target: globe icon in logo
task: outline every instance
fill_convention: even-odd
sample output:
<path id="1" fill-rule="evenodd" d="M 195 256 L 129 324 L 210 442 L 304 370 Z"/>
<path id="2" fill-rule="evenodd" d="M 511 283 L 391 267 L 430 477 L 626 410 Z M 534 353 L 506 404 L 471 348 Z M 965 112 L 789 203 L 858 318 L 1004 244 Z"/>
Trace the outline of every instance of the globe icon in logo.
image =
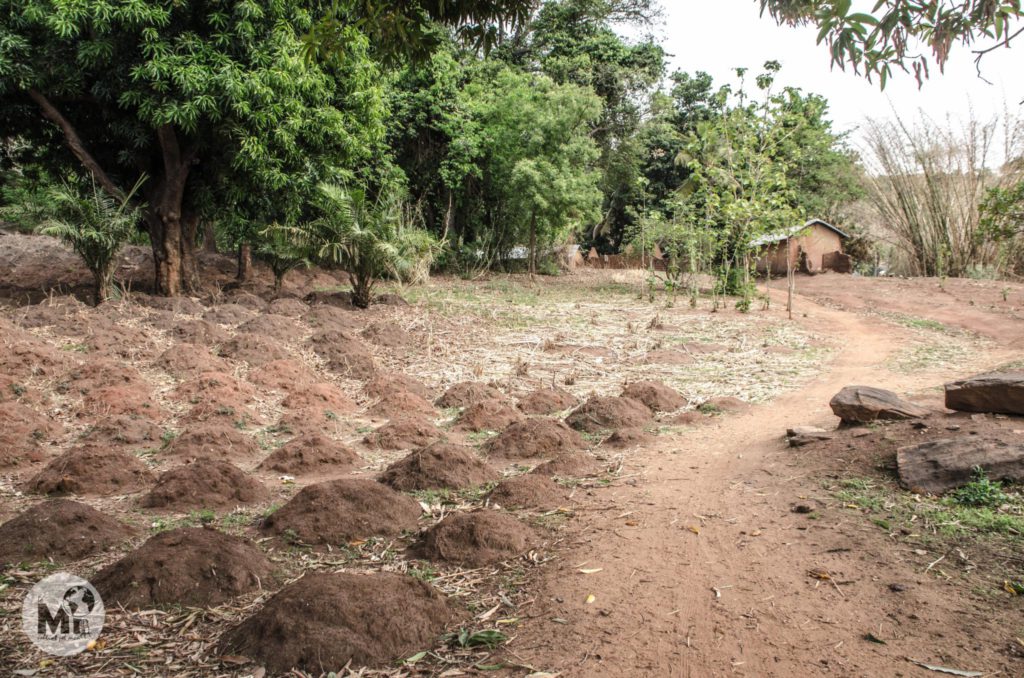
<path id="1" fill-rule="evenodd" d="M 22 622 L 23 630 L 36 646 L 50 654 L 60 656 L 70 656 L 86 650 L 102 631 L 105 615 L 102 600 L 95 588 L 86 580 L 68 573 L 61 572 L 47 577 L 36 584 L 24 598 L 22 610 Z"/>

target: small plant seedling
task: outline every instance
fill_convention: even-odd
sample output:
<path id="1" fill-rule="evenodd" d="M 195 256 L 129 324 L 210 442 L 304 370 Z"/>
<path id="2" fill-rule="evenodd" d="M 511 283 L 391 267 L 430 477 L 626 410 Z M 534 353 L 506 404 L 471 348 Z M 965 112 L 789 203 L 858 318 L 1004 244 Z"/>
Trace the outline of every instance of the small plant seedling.
<path id="1" fill-rule="evenodd" d="M 976 466 L 973 470 L 973 478 L 971 482 L 954 491 L 949 495 L 948 500 L 961 506 L 997 508 L 1008 501 L 1009 497 L 1002 489 L 1002 483 L 998 481 L 992 481 L 982 468 Z"/>

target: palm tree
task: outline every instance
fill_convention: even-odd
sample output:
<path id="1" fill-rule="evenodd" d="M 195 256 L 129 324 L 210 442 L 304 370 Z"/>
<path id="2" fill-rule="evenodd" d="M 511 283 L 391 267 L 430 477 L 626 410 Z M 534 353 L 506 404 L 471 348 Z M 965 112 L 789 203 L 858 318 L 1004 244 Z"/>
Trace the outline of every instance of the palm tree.
<path id="1" fill-rule="evenodd" d="M 320 196 L 316 202 L 322 216 L 296 230 L 298 237 L 308 242 L 317 258 L 337 265 L 347 272 L 352 288 L 352 304 L 360 309 L 370 306 L 374 286 L 382 278 L 388 276 L 407 280 L 432 257 L 435 241 L 426 231 L 407 226 L 401 195 L 394 189 L 384 190 L 373 200 L 364 189 L 351 189 L 331 184 L 324 184 L 319 187 Z"/>
<path id="2" fill-rule="evenodd" d="M 97 305 L 110 298 L 113 285 L 114 265 L 117 254 L 139 224 L 142 206 L 129 204 L 143 181 L 143 177 L 123 199 L 116 199 L 93 182 L 87 190 L 73 183 L 65 182 L 41 192 L 33 204 L 22 204 L 9 209 L 29 220 L 36 222 L 40 233 L 58 238 L 69 246 L 81 257 L 94 278 L 94 301 Z"/>

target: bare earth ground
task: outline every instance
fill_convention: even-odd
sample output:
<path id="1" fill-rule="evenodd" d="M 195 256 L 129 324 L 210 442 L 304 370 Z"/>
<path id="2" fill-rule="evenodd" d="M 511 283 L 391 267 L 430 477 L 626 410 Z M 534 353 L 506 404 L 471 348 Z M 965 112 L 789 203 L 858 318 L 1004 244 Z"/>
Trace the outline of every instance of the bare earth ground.
<path id="1" fill-rule="evenodd" d="M 310 571 L 399 571 L 423 577 L 474 613 L 473 629 L 498 628 L 512 639 L 494 651 L 453 649 L 440 644 L 415 665 L 374 672 L 333 666 L 340 675 L 487 675 L 503 661 L 506 675 L 663 676 L 938 675 L 907 660 L 1009 676 L 1024 672 L 1024 614 L 1001 583 L 1024 576 L 1019 540 L 992 535 L 953 536 L 914 513 L 917 500 L 897 489 L 872 444 L 910 432 L 883 427 L 857 449 L 835 445 L 788 449 L 782 437 L 788 425 L 835 426 L 827 400 L 851 382 L 891 388 L 925 404 L 940 404 L 942 382 L 1020 359 L 1024 338 L 1024 285 L 974 281 L 873 280 L 831 275 L 799 280 L 796 318 L 787 320 L 777 293 L 769 310 L 711 312 L 705 299 L 697 309 L 638 298 L 641 277 L 629 272 L 586 272 L 537 282 L 500 276 L 474 283 L 445 279 L 398 291 L 412 306 L 381 306 L 350 316 L 357 329 L 377 325 L 406 341 L 367 343 L 380 371 L 398 371 L 422 380 L 434 398 L 458 380 L 490 381 L 512 397 L 552 383 L 581 396 L 618 393 L 625 381 L 656 378 L 679 390 L 694 407 L 708 398 L 733 395 L 754 406 L 683 427 L 665 418 L 648 427 L 652 440 L 620 451 L 590 440 L 590 453 L 607 471 L 590 478 L 564 480 L 571 499 L 556 511 L 518 511 L 516 517 L 536 528 L 543 539 L 523 558 L 490 567 L 469 568 L 419 561 L 404 550 L 414 536 L 368 540 L 331 553 L 266 540 L 258 530 L 261 517 L 321 476 L 288 479 L 256 469 L 260 460 L 295 434 L 283 422 L 313 418 L 315 411 L 288 408 L 290 388 L 258 385 L 249 361 L 223 357 L 226 370 L 253 394 L 246 404 L 256 420 L 235 427 L 258 443 L 259 457 L 238 464 L 270 488 L 270 500 L 209 513 L 156 511 L 138 507 L 139 493 L 79 499 L 147 532 L 202 522 L 256 540 L 287 580 Z M 0 575 L 0 670 L 36 671 L 38 675 L 258 675 L 259 668 L 239 657 L 221 658 L 213 650 L 218 635 L 257 609 L 272 591 L 253 594 L 211 610 L 110 611 L 102 650 L 50 664 L 19 632 L 23 591 L 53 566 L 27 566 Z M 175 396 L 189 377 L 172 374 L 156 357 L 182 341 L 171 329 L 233 300 L 230 292 L 167 318 L 141 303 L 116 306 L 119 332 L 136 329 L 139 351 L 103 344 L 100 310 L 77 309 L 75 322 L 27 327 L 27 331 L 80 367 L 106 360 L 137 369 L 164 413 L 156 421 L 166 440 L 135 454 L 157 473 L 173 466 L 163 444 L 192 428 L 189 399 Z M 39 501 L 20 484 L 71 446 L 97 415 L 56 389 L 64 373 L 58 370 L 18 382 L 21 402 L 65 427 L 40 443 L 40 459 L 0 470 L 0 523 Z M 355 449 L 362 461 L 340 475 L 371 477 L 406 451 L 382 452 L 362 443 L 363 435 L 382 424 L 359 380 L 336 375 L 306 343 L 316 328 L 295 320 L 293 334 L 278 340 L 290 358 L 355 402 L 352 412 L 331 413 L 324 434 Z M 10 305 L 0 319 L 26 325 L 25 299 L 44 299 L 54 277 L 54 260 L 71 270 L 75 263 L 46 240 L 0 237 L 0 262 L 16 263 L 19 273 L 0 270 L 0 294 Z M 427 509 L 420 526 L 426 528 L 448 512 L 481 506 L 483 491 L 417 494 Z M 337 288 L 338 280 L 323 272 L 297 273 L 285 288 L 295 296 Z M 438 409 L 433 418 L 450 439 L 482 447 L 493 433 L 458 433 L 451 424 L 458 411 Z M 143 541 L 143 536 L 111 552 L 60 567 L 87 576 Z M 223 336 L 195 338 L 211 356 L 242 331 L 226 322 Z M 229 281 L 230 260 L 207 260 L 212 280 Z M 145 275 L 145 252 L 132 249 L 124 271 Z M 1020 419 L 981 422 L 1024 436 Z M 489 459 L 502 474 L 518 474 L 535 462 L 514 466 Z M 249 291 L 267 294 L 266 273 Z M 797 504 L 811 506 L 812 513 L 793 513 Z M 85 289 L 81 270 L 75 292 Z"/>

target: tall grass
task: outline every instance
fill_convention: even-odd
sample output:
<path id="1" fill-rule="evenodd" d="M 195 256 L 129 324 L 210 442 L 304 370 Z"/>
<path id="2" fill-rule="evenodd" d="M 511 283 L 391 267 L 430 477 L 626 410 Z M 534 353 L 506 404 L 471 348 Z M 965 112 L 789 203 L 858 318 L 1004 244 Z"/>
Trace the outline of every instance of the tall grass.
<path id="1" fill-rule="evenodd" d="M 890 120 L 869 119 L 864 131 L 869 200 L 876 214 L 881 237 L 893 247 L 896 260 L 891 262 L 891 270 L 910 275 L 963 277 L 982 270 L 998 272 L 1013 265 L 1005 257 L 1005 244 L 986 236 L 980 225 L 979 208 L 990 189 L 1010 187 L 1022 179 L 1022 172 L 1017 164 L 1004 162 L 1021 156 L 1024 151 L 1024 126 L 1017 116 L 1008 112 L 1003 119 L 983 122 L 972 117 L 964 123 L 949 118 L 939 122 L 921 111 L 917 119 L 896 117 Z"/>

